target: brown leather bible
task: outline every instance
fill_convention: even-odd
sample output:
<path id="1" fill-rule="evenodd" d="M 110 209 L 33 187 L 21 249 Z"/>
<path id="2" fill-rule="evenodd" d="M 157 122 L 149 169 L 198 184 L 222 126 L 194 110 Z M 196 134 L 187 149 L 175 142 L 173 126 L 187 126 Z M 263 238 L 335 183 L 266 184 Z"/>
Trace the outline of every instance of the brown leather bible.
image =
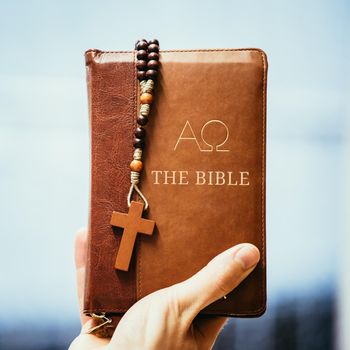
<path id="1" fill-rule="evenodd" d="M 110 226 L 112 211 L 128 212 L 127 197 L 130 185 L 130 173 L 129 164 L 132 159 L 134 133 L 139 105 L 139 87 L 136 75 L 136 51 L 103 51 L 92 49 L 85 53 L 86 62 L 91 138 L 91 184 L 87 266 L 85 287 L 84 312 L 90 315 L 105 315 L 111 317 L 125 313 L 135 302 L 154 291 L 187 279 L 203 267 L 217 254 L 238 243 L 251 242 L 261 250 L 261 260 L 253 273 L 225 298 L 215 302 L 202 311 L 201 315 L 258 316 L 264 313 L 266 306 L 265 202 L 266 98 L 267 60 L 264 51 L 257 49 L 161 50 L 159 76 L 154 89 L 155 101 L 151 108 L 143 157 L 144 163 L 140 185 L 149 202 L 145 217 L 156 222 L 153 235 L 138 235 L 128 271 L 115 270 L 114 264 L 123 233 L 123 229 Z"/>

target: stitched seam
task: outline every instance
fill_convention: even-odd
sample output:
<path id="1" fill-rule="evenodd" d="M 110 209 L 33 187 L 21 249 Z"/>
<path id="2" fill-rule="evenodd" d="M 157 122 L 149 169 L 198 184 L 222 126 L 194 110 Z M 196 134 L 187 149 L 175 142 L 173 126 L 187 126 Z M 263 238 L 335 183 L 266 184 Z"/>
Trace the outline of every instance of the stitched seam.
<path id="1" fill-rule="evenodd" d="M 262 229 L 261 235 L 262 243 L 262 264 L 265 264 L 263 268 L 265 272 L 265 277 L 263 280 L 263 285 L 261 291 L 261 302 L 263 305 L 266 293 L 266 274 L 265 253 L 265 214 L 264 216 L 265 210 L 265 146 L 266 148 L 265 141 L 265 135 L 266 123 L 265 119 L 266 107 L 266 87 L 265 89 L 266 81 L 266 67 L 265 56 L 261 51 L 261 55 L 263 66 L 263 85 L 262 94 L 263 92 L 262 101 L 262 124 L 263 122 L 262 129 L 262 174 L 261 195 L 262 199 L 261 204 L 261 213 L 262 225 L 261 229 Z"/>
<path id="2" fill-rule="evenodd" d="M 265 203 L 265 151 L 265 104 L 266 94 L 265 90 L 266 78 L 265 79 L 266 71 L 266 65 L 264 53 L 260 50 L 256 50 L 259 51 L 261 56 L 263 67 L 262 74 L 263 72 L 262 81 L 262 142 L 261 146 L 262 158 L 261 189 L 261 226 L 262 260 L 263 265 L 265 261 L 265 217 L 264 213 Z M 258 309 L 248 310 L 243 314 L 237 314 L 242 316 L 245 315 L 249 315 L 249 313 L 258 313 L 264 310 L 266 306 L 264 301 L 266 293 L 266 266 L 265 268 L 265 277 L 262 281 L 262 287 L 260 291 L 260 295 L 261 301 L 262 306 Z M 231 315 L 236 315 L 235 313 Z"/>
<path id="3" fill-rule="evenodd" d="M 142 282 L 141 273 L 141 261 L 142 255 L 141 242 L 139 239 L 138 260 L 137 269 L 138 283 L 137 296 L 137 300 L 139 300 L 141 295 Z"/>
<path id="4" fill-rule="evenodd" d="M 121 312 L 125 313 L 127 309 L 109 309 L 103 308 L 105 309 L 84 309 L 83 312 L 85 314 L 92 313 L 103 312 L 107 313 L 114 312 Z"/>
<path id="5" fill-rule="evenodd" d="M 225 51 L 255 51 L 260 53 L 263 55 L 261 50 L 257 48 L 225 48 L 214 48 L 210 49 L 183 49 L 163 50 L 159 50 L 160 53 L 182 52 L 205 52 L 220 51 L 224 52 Z M 136 51 L 134 50 L 118 50 L 112 51 L 114 50 L 109 50 L 105 51 L 95 49 L 97 50 L 90 50 L 89 52 L 95 51 L 95 52 L 99 54 L 104 53 L 111 53 L 115 54 L 124 53 L 132 53 Z"/>
<path id="6" fill-rule="evenodd" d="M 131 145 L 133 141 L 133 133 L 136 128 L 137 108 L 137 85 L 138 81 L 136 75 L 136 52 L 134 52 L 133 57 L 133 73 L 134 79 L 133 100 L 133 131 L 131 135 Z M 137 266 L 135 266 L 135 273 L 134 294 L 133 303 L 137 302 L 138 298 L 137 293 Z M 138 258 L 137 254 L 136 253 L 135 255 L 136 263 Z M 137 242 L 135 242 L 136 244 L 137 246 Z"/>
<path id="7" fill-rule="evenodd" d="M 136 287 L 136 301 L 140 299 L 141 294 L 142 282 L 141 270 L 142 254 L 142 244 L 140 235 L 137 235 L 136 266 L 135 265 L 136 275 L 136 279 L 135 283 Z M 135 101 L 137 103 L 133 104 L 136 105 L 135 114 L 136 117 L 134 130 L 136 129 L 137 119 L 139 111 L 139 100 L 140 92 L 139 88 L 140 88 L 139 82 L 137 78 L 135 72 L 135 79 L 136 85 L 135 83 L 136 88 Z M 135 64 L 134 70 L 136 73 L 136 62 Z M 135 53 L 135 60 L 136 58 L 137 57 Z"/>
<path id="8" fill-rule="evenodd" d="M 251 316 L 253 312 L 254 313 L 258 314 L 260 312 L 264 310 L 264 307 L 258 308 L 260 309 L 244 312 L 246 313 L 232 313 L 218 312 L 220 313 L 206 312 L 200 311 L 200 314 L 205 315 L 225 316 L 232 316 L 236 317 L 245 316 Z M 124 313 L 128 310 L 126 309 L 92 309 L 94 310 L 88 309 L 84 309 L 83 312 L 85 314 L 101 312 L 111 313 L 116 312 Z"/>

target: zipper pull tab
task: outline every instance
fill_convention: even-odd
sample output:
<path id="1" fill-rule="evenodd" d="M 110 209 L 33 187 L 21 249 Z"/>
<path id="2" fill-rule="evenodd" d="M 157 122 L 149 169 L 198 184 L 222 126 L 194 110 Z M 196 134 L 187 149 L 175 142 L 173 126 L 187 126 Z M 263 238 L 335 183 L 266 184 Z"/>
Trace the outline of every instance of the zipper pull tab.
<path id="1" fill-rule="evenodd" d="M 112 323 L 112 318 L 107 317 L 105 312 L 98 314 L 93 313 L 89 315 L 93 317 L 92 318 L 96 320 L 97 319 L 103 322 L 89 329 L 86 333 L 90 334 L 103 327 L 108 324 Z"/>

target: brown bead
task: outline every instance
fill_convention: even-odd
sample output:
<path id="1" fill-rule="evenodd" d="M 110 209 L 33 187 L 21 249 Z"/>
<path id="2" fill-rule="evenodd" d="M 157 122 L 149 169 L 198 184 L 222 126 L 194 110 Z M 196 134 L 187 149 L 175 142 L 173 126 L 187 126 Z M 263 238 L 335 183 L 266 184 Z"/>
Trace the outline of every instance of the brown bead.
<path id="1" fill-rule="evenodd" d="M 148 51 L 151 52 L 159 52 L 159 46 L 156 44 L 151 44 L 149 45 L 148 46 Z"/>
<path id="2" fill-rule="evenodd" d="M 148 44 L 154 44 L 159 45 L 159 41 L 157 39 L 153 39 L 149 41 L 148 40 Z"/>
<path id="3" fill-rule="evenodd" d="M 147 78 L 146 75 L 146 71 L 144 71 L 138 70 L 137 73 L 137 79 L 141 81 L 146 79 Z"/>
<path id="4" fill-rule="evenodd" d="M 147 116 L 139 115 L 137 119 L 137 123 L 142 126 L 146 125 L 148 122 L 148 118 Z"/>
<path id="5" fill-rule="evenodd" d="M 138 70 L 147 70 L 147 61 L 145 60 L 139 60 L 136 62 L 136 66 Z"/>
<path id="6" fill-rule="evenodd" d="M 134 147 L 137 148 L 143 148 L 144 146 L 144 139 L 136 138 L 134 138 L 133 143 Z"/>
<path id="7" fill-rule="evenodd" d="M 140 102 L 143 104 L 151 104 L 153 99 L 153 98 L 152 94 L 148 93 L 145 93 L 141 94 L 140 98 Z M 147 76 L 147 71 L 146 74 Z"/>
<path id="8" fill-rule="evenodd" d="M 148 46 L 148 44 L 146 40 L 142 39 L 143 40 L 138 41 L 135 46 L 136 50 L 147 50 Z"/>
<path id="9" fill-rule="evenodd" d="M 151 60 L 157 60 L 158 62 L 159 58 L 159 54 L 156 52 L 150 52 L 148 55 L 148 59 Z"/>
<path id="10" fill-rule="evenodd" d="M 135 138 L 143 139 L 145 137 L 146 131 L 145 129 L 141 127 L 137 127 L 134 134 L 137 137 Z"/>
<path id="11" fill-rule="evenodd" d="M 143 165 L 142 161 L 138 160 L 135 160 L 135 159 L 131 161 L 130 165 L 130 169 L 133 171 L 137 172 L 141 172 L 143 167 Z"/>
<path id="12" fill-rule="evenodd" d="M 159 62 L 156 60 L 150 60 L 151 61 L 148 61 L 147 66 L 150 70 L 151 69 L 157 70 L 159 66 Z"/>
<path id="13" fill-rule="evenodd" d="M 146 72 L 146 77 L 150 79 L 154 79 L 153 80 L 157 78 L 158 71 L 157 70 L 149 69 Z"/>
<path id="14" fill-rule="evenodd" d="M 145 50 L 141 50 L 137 51 L 137 59 L 142 60 L 146 60 L 148 55 L 147 51 Z"/>
<path id="15" fill-rule="evenodd" d="M 137 49 L 137 45 L 141 42 L 147 42 L 147 40 L 143 38 L 142 39 L 138 39 L 135 44 L 135 49 Z"/>

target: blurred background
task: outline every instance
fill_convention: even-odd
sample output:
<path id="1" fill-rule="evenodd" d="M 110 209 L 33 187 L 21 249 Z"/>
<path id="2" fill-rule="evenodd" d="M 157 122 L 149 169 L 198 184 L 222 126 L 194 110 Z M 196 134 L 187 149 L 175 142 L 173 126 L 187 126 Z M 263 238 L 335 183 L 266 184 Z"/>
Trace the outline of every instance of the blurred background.
<path id="1" fill-rule="evenodd" d="M 267 53 L 269 62 L 268 83 L 267 204 L 268 310 L 263 317 L 256 319 L 232 319 L 216 341 L 215 349 L 350 349 L 350 305 L 348 212 L 349 178 L 349 65 L 350 3 L 344 0 L 314 1 L 189 1 L 128 1 L 0 0 L 0 171 L 0 349 L 66 349 L 79 331 L 78 307 L 76 297 L 73 250 L 74 235 L 78 228 L 87 225 L 89 192 L 89 137 L 87 99 L 83 53 L 86 49 L 131 50 L 138 38 L 158 38 L 162 49 L 261 47 Z"/>

